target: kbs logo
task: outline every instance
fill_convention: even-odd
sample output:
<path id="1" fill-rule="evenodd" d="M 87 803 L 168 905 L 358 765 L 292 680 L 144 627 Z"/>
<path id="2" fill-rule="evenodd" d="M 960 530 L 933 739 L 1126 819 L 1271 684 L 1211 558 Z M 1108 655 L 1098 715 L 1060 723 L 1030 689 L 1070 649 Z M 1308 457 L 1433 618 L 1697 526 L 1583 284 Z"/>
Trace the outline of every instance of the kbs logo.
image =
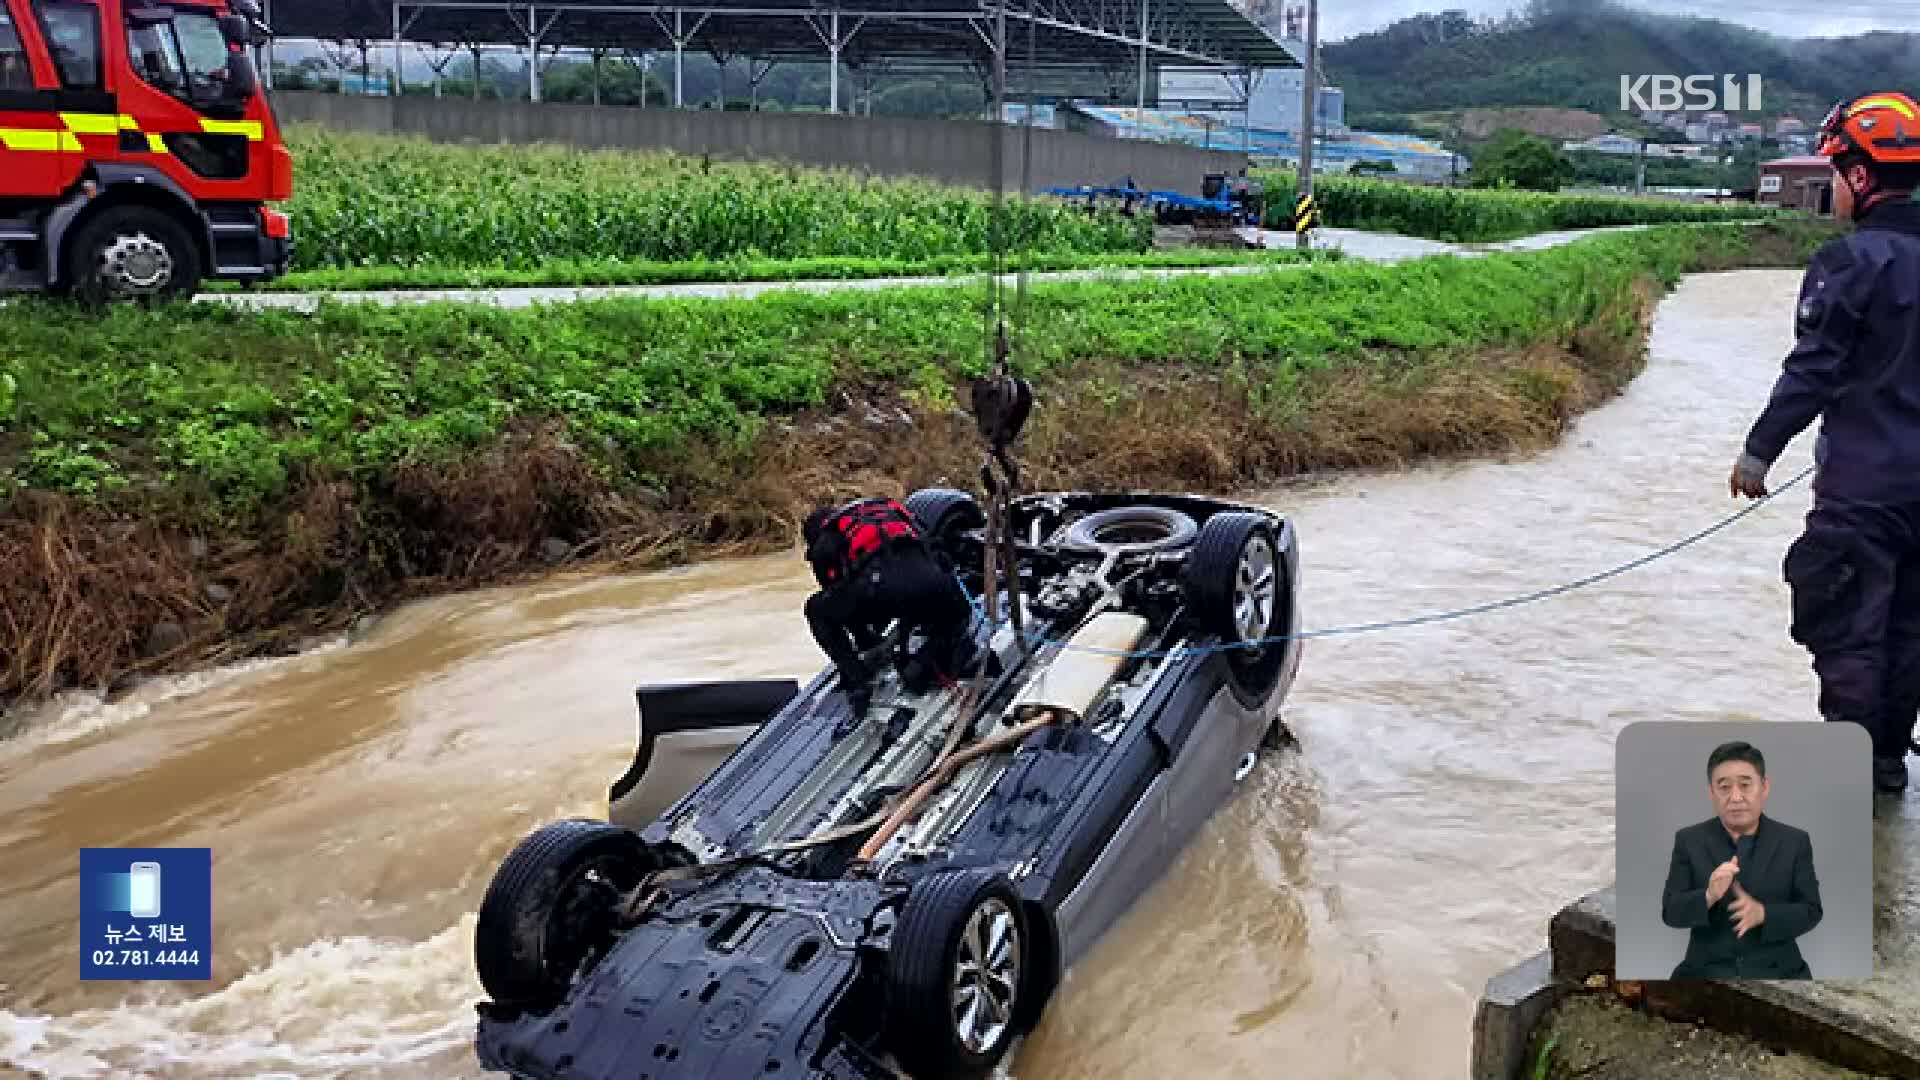
<path id="1" fill-rule="evenodd" d="M 1762 80 L 1759 74 L 1748 74 L 1743 82 L 1739 76 L 1729 74 L 1724 76 L 1698 75 L 1684 77 L 1671 75 L 1620 76 L 1620 110 L 1633 112 L 1726 111 L 1759 111 L 1762 107 Z"/>

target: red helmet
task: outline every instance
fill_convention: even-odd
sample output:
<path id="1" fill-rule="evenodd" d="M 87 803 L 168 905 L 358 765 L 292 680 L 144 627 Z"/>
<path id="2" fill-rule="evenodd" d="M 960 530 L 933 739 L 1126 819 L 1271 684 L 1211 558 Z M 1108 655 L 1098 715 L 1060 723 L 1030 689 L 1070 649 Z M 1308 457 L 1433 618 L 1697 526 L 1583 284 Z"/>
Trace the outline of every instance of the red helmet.
<path id="1" fill-rule="evenodd" d="M 1900 92 L 1882 92 L 1868 95 L 1834 107 L 1819 129 L 1816 153 L 1832 158 L 1854 151 L 1879 164 L 1920 164 L 1920 103 Z"/>

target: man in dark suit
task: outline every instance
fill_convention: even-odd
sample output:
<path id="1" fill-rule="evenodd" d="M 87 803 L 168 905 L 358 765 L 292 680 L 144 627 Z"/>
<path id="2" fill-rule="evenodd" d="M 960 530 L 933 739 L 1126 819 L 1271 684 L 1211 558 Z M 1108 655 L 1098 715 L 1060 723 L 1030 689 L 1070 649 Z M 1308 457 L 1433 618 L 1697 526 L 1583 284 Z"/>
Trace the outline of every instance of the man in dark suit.
<path id="1" fill-rule="evenodd" d="M 1771 789 L 1761 752 L 1745 742 L 1728 742 L 1714 749 L 1708 760 L 1709 791 L 1717 817 L 1677 830 L 1663 898 L 1663 921 L 1671 927 L 1690 929 L 1688 949 L 1670 978 L 1810 979 L 1812 975 L 1796 941 L 1820 923 L 1822 911 L 1809 834 L 1762 814 Z"/>

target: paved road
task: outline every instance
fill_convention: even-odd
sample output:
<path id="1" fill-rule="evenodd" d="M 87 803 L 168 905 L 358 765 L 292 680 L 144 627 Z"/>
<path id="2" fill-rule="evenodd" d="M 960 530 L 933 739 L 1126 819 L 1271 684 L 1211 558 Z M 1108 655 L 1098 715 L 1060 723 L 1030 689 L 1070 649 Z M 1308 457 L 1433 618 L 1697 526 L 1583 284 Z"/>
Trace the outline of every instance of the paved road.
<path id="1" fill-rule="evenodd" d="M 1533 251 L 1559 246 L 1594 235 L 1640 230 L 1649 226 L 1634 225 L 1603 228 L 1546 232 L 1498 243 L 1456 244 L 1392 234 L 1346 229 L 1324 228 L 1320 230 L 1321 247 L 1340 247 L 1349 257 L 1389 263 L 1438 254 L 1455 254 L 1470 257 L 1492 252 Z M 1291 234 L 1269 232 L 1265 234 L 1268 247 L 1290 247 L 1294 242 Z"/>
<path id="2" fill-rule="evenodd" d="M 399 290 L 280 293 L 267 292 L 202 294 L 197 300 L 258 309 L 283 308 L 310 312 L 324 298 L 337 302 L 390 304 L 459 301 L 509 308 L 610 297 L 745 298 L 773 291 L 823 292 L 852 289 L 884 289 L 919 286 L 944 287 L 985 280 L 985 274 L 947 276 L 791 281 L 692 283 L 649 286 L 508 288 L 452 290 Z M 1316 247 L 1341 249 L 1350 257 L 1386 264 L 1439 254 L 1455 254 L 1470 257 L 1497 251 L 1540 250 L 1602 233 L 1625 231 L 1643 226 L 1621 227 L 1544 233 L 1498 244 L 1453 244 L 1392 234 L 1326 227 L 1319 231 Z M 1220 276 L 1276 272 L 1295 268 L 1298 264 L 1221 266 L 1185 268 L 1115 268 L 1030 274 L 1030 281 L 1158 278 L 1197 275 Z M 1262 235 L 1267 248 L 1291 248 L 1295 242 L 1292 233 L 1266 231 Z"/>

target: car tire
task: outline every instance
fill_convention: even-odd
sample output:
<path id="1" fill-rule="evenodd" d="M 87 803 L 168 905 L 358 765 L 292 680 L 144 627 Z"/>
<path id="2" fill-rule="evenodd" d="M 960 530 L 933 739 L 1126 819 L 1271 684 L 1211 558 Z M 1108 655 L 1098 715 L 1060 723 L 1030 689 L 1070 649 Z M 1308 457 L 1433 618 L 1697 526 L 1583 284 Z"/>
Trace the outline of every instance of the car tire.
<path id="1" fill-rule="evenodd" d="M 950 488 L 927 488 L 918 490 L 909 495 L 904 504 L 930 545 L 942 552 L 953 554 L 953 543 L 962 532 L 987 526 L 987 518 L 983 509 L 970 493 Z"/>
<path id="2" fill-rule="evenodd" d="M 994 1070 L 1018 1032 L 1022 990 L 1030 984 L 1024 968 L 1033 950 L 1021 900 L 1006 876 L 990 868 L 935 871 L 913 884 L 892 935 L 888 968 L 888 1044 L 907 1074 L 918 1080 L 976 1080 Z"/>
<path id="3" fill-rule="evenodd" d="M 1239 690 L 1258 697 L 1278 670 L 1277 658 L 1285 652 L 1284 642 L 1270 640 L 1287 632 L 1286 614 L 1292 598 L 1286 595 L 1286 571 L 1272 525 L 1265 516 L 1246 512 L 1222 512 L 1209 517 L 1183 567 L 1183 588 L 1193 620 L 1204 633 L 1217 637 L 1232 670 Z"/>
<path id="4" fill-rule="evenodd" d="M 1149 505 L 1132 505 L 1112 508 L 1086 515 L 1073 522 L 1066 531 L 1062 542 L 1067 548 L 1093 554 L 1105 555 L 1113 551 L 1157 552 L 1178 550 L 1194 543 L 1199 532 L 1191 516 L 1171 508 Z"/>
<path id="5" fill-rule="evenodd" d="M 645 842 L 630 830 L 601 821 L 570 819 L 547 824 L 522 840 L 498 867 L 478 912 L 474 943 L 476 967 L 482 986 L 496 1003 L 539 1010 L 558 1002 L 581 971 L 613 942 L 613 908 L 621 893 L 631 890 L 660 863 Z"/>
<path id="6" fill-rule="evenodd" d="M 118 301 L 154 302 L 192 296 L 200 286 L 202 271 L 199 249 L 187 229 L 171 216 L 151 207 L 128 205 L 108 208 L 84 223 L 75 234 L 69 252 L 68 275 L 74 295 L 87 304 L 102 305 Z"/>

